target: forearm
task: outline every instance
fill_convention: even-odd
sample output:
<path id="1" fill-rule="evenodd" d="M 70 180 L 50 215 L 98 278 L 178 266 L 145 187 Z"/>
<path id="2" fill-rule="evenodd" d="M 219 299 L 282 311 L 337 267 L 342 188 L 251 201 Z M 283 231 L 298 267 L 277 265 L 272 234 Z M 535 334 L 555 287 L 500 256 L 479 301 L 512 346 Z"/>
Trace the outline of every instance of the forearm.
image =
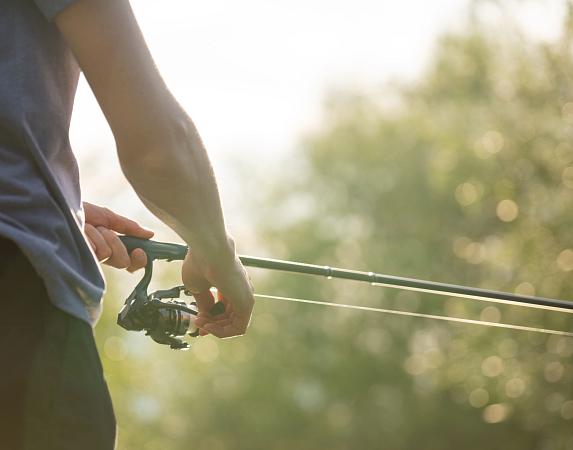
<path id="1" fill-rule="evenodd" d="M 192 122 L 175 100 L 165 85 L 149 53 L 127 0 L 77 0 L 56 17 L 56 23 L 75 55 L 100 105 L 113 132 L 122 169 L 137 193 L 149 209 L 172 228 L 193 248 L 212 257 L 223 257 L 232 252 L 226 232 L 216 183 L 207 153 Z"/>
<path id="2" fill-rule="evenodd" d="M 156 143 L 148 143 L 143 147 L 139 147 L 139 156 L 132 150 L 118 149 L 121 165 L 124 173 L 145 205 L 158 217 L 178 233 L 196 252 L 211 258 L 224 259 L 233 255 L 234 250 L 226 232 L 219 195 L 215 178 L 207 153 L 191 120 L 185 117 L 179 117 L 176 123 Z"/>
<path id="3" fill-rule="evenodd" d="M 177 106 L 155 65 L 133 14 L 128 0 L 77 0 L 55 17 L 55 22 L 75 56 L 86 77 L 111 128 L 120 149 L 134 149 L 139 145 L 146 143 L 152 135 L 157 136 L 162 128 L 167 128 L 177 112 Z"/>

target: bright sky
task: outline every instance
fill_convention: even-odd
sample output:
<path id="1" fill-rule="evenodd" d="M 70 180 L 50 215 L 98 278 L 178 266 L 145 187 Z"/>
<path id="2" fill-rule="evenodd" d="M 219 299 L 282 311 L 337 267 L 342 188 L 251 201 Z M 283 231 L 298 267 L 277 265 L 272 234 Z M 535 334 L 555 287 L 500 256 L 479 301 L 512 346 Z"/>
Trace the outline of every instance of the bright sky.
<path id="1" fill-rule="evenodd" d="M 375 87 L 389 80 L 415 77 L 428 61 L 438 35 L 445 30 L 461 27 L 470 0 L 244 0 L 240 1 L 222 0 L 195 1 L 179 0 L 132 0 L 133 8 L 159 68 L 176 97 L 193 118 L 208 148 L 218 177 L 230 228 L 241 223 L 239 199 L 248 198 L 248 193 L 240 194 L 241 180 L 236 177 L 233 167 L 238 158 L 257 166 L 276 165 L 276 160 L 293 148 L 303 133 L 319 123 L 321 103 L 324 95 L 334 88 Z M 72 143 L 80 162 L 85 199 L 109 206 L 121 212 L 137 215 L 146 225 L 158 226 L 151 215 L 140 211 L 142 207 L 123 178 L 116 160 L 113 138 L 83 78 L 78 91 L 71 133 Z M 519 5 L 516 15 L 531 33 L 544 38 L 551 37 L 559 28 L 564 2 L 557 0 L 543 0 Z"/>

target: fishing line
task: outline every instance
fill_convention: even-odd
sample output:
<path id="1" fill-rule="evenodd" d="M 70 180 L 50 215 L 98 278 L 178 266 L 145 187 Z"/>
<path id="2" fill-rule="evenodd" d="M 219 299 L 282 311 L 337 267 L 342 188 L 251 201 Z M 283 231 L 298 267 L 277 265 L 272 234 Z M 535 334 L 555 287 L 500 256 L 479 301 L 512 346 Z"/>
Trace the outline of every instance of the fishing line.
<path id="1" fill-rule="evenodd" d="M 495 303 L 513 306 L 518 306 L 549 311 L 563 312 L 566 313 L 573 314 L 573 309 L 560 306 L 554 306 L 541 304 L 527 303 L 516 303 L 515 300 L 506 300 L 497 298 L 480 296 L 461 293 L 452 293 L 423 288 L 411 287 L 402 286 L 398 287 L 394 285 L 381 283 L 371 283 L 372 286 L 379 287 L 385 287 L 390 288 L 437 295 L 454 297 L 464 299 L 468 299 L 480 301 L 488 303 Z"/>
<path id="2" fill-rule="evenodd" d="M 445 316 L 420 313 L 362 306 L 327 302 L 312 300 L 261 294 L 253 294 L 258 298 L 266 300 L 274 300 L 300 303 L 339 308 L 381 313 L 385 314 L 439 320 L 450 322 L 499 328 L 553 335 L 573 337 L 573 332 L 569 332 L 557 330 L 508 324 L 502 323 Z"/>

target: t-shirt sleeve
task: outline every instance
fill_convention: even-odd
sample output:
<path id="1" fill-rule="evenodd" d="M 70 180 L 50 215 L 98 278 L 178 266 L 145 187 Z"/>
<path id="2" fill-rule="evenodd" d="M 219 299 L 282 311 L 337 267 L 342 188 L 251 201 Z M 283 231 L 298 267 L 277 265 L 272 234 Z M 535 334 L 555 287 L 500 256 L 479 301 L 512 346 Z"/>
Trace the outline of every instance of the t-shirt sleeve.
<path id="1" fill-rule="evenodd" d="M 34 0 L 35 3 L 40 10 L 43 14 L 48 20 L 52 20 L 55 16 L 65 8 L 77 0 Z"/>

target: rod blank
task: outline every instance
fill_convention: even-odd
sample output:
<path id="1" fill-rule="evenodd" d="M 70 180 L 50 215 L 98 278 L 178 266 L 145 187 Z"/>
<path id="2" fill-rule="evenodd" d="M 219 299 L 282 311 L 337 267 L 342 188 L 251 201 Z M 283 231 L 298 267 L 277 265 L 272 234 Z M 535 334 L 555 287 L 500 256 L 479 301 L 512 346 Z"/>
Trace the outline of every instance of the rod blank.
<path id="1" fill-rule="evenodd" d="M 321 276 L 325 277 L 358 281 L 389 287 L 420 291 L 442 295 L 499 301 L 528 305 L 533 305 L 573 312 L 573 302 L 563 300 L 517 294 L 472 287 L 387 275 L 370 272 L 363 272 L 295 262 L 246 256 L 239 256 L 245 266 L 296 273 Z"/>
<path id="2" fill-rule="evenodd" d="M 240 260 L 245 266 L 271 270 L 341 279 L 351 280 L 400 289 L 412 290 L 442 295 L 510 303 L 556 310 L 573 313 L 573 302 L 569 301 L 517 294 L 485 289 L 388 275 L 350 270 L 283 260 L 240 255 Z M 183 260 L 188 250 L 184 245 L 145 240 L 128 236 L 119 236 L 130 253 L 134 248 L 142 248 L 150 258 L 168 260 Z"/>

